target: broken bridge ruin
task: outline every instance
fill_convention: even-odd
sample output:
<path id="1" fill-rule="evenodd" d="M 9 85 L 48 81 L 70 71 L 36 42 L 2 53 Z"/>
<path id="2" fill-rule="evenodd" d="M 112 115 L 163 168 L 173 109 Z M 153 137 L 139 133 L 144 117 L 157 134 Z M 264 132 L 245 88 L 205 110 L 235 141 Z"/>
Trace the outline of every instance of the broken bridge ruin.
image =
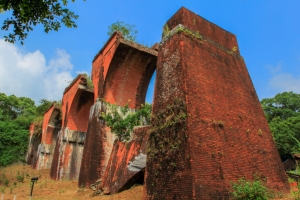
<path id="1" fill-rule="evenodd" d="M 90 186 L 106 194 L 112 194 L 128 188 L 136 182 L 144 183 L 143 199 L 230 199 L 230 182 L 243 178 L 252 180 L 257 176 L 266 179 L 266 187 L 285 192 L 289 191 L 289 185 L 267 122 L 243 58 L 240 54 L 236 37 L 231 33 L 206 20 L 182 6 L 165 24 L 162 41 L 151 48 L 146 47 L 127 40 L 118 32 L 114 33 L 95 57 L 92 64 L 92 72 L 93 90 L 87 87 L 86 77 L 80 74 L 66 89 L 62 99 L 62 123 L 55 141 L 56 132 L 49 117 L 53 111 L 46 112 L 43 127 L 42 144 L 55 146 L 52 157 L 40 162 L 38 169 L 48 166 L 51 161 L 51 178 L 58 179 L 78 180 L 78 185 L 86 187 Z M 150 79 L 156 69 L 156 78 L 151 123 L 145 126 L 135 127 L 130 141 L 126 142 L 117 141 L 115 136 L 106 125 L 101 113 L 106 111 L 106 103 L 122 106 L 127 105 L 132 109 L 136 109 L 145 102 L 145 98 Z M 36 145 L 32 143 L 29 154 L 35 157 Z M 29 159 L 28 163 L 34 162 Z"/>

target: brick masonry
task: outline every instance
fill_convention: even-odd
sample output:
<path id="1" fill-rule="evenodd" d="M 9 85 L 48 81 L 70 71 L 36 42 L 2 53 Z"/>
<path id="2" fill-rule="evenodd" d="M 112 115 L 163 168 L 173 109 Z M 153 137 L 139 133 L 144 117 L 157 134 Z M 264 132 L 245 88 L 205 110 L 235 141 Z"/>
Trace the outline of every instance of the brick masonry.
<path id="1" fill-rule="evenodd" d="M 129 142 L 120 142 L 116 141 L 113 147 L 107 167 L 104 175 L 101 182 L 100 187 L 104 194 L 114 194 L 129 188 L 136 183 L 142 184 L 144 179 L 144 172 L 146 164 L 146 146 L 148 139 L 148 133 L 147 135 L 148 126 L 143 126 L 139 127 L 135 127 L 134 132 L 133 130 L 134 138 Z"/>
<path id="2" fill-rule="evenodd" d="M 30 166 L 35 169 L 37 164 L 38 154 L 38 146 L 41 142 L 41 136 L 38 136 L 34 135 L 34 131 L 35 125 L 32 123 L 29 128 L 29 140 L 28 151 L 26 157 L 26 162 L 28 165 L 32 165 Z"/>
<path id="3" fill-rule="evenodd" d="M 65 90 L 62 100 L 62 128 L 57 138 L 56 146 L 54 152 L 54 158 L 51 166 L 51 170 L 50 175 L 52 179 L 59 180 L 65 179 L 68 180 L 77 180 L 79 175 L 84 145 L 84 141 L 87 130 L 89 116 L 89 112 L 90 108 L 93 104 L 94 96 L 93 91 L 87 87 L 87 81 L 85 75 L 78 75 L 74 80 Z"/>
<path id="4" fill-rule="evenodd" d="M 78 75 L 64 92 L 62 104 L 62 128 L 57 137 L 51 168 L 51 178 L 58 180 L 64 179 L 75 180 L 79 178 L 79 186 L 89 186 L 96 182 L 105 193 L 116 193 L 128 187 L 142 176 L 144 171 L 142 167 L 133 172 L 136 162 L 147 153 L 145 173 L 145 186 L 143 199 L 229 199 L 230 182 L 243 178 L 253 180 L 255 176 L 262 178 L 267 186 L 272 189 L 285 192 L 289 192 L 289 185 L 268 125 L 244 61 L 239 51 L 236 36 L 186 9 L 182 8 L 169 19 L 164 27 L 164 36 L 161 43 L 150 48 L 142 46 L 124 39 L 120 33 L 114 33 L 95 57 L 92 64 L 92 79 L 94 86 L 94 92 L 87 88 L 87 81 L 83 75 Z M 157 70 L 153 108 L 153 121 L 149 128 L 135 128 L 135 138 L 128 143 L 114 142 L 115 138 L 101 116 L 105 109 L 105 102 L 122 106 L 127 104 L 134 110 L 144 102 L 148 86 L 155 69 Z M 54 126 L 45 123 L 42 144 L 54 144 Z M 38 140 L 31 139 L 27 162 L 35 166 L 37 162 L 37 148 Z M 158 115 L 163 118 L 153 123 Z M 179 111 L 169 110 L 178 106 Z M 45 113 L 45 121 L 50 117 Z M 160 113 L 165 110 L 170 112 Z"/>
<path id="5" fill-rule="evenodd" d="M 39 144 L 38 158 L 36 166 L 36 169 L 50 169 L 53 157 L 55 145 L 56 145 L 56 140 L 59 130 L 60 132 L 61 126 L 60 114 L 60 109 L 56 104 L 56 102 L 53 102 L 49 109 L 45 112 L 43 120 L 42 131 L 42 137 L 40 145 Z"/>
<path id="6" fill-rule="evenodd" d="M 186 121 L 186 129 L 180 129 L 177 134 L 184 135 L 188 138 L 181 154 L 168 161 L 175 166 L 171 172 L 165 173 L 157 177 L 153 176 L 156 170 L 153 166 L 157 164 L 151 159 L 147 159 L 144 199 L 229 199 L 230 181 L 234 181 L 244 177 L 251 180 L 256 176 L 266 179 L 265 183 L 269 188 L 289 192 L 289 186 L 274 142 L 262 109 L 244 62 L 239 53 L 235 36 L 186 9 L 182 8 L 166 23 L 173 29 L 176 25 L 183 24 L 185 28 L 181 26 L 164 38 L 159 49 L 153 111 L 154 115 L 172 103 L 175 97 L 185 100 L 187 116 Z M 150 145 L 155 142 L 150 134 Z M 164 151 L 160 151 L 157 156 L 162 157 Z"/>
<path id="7" fill-rule="evenodd" d="M 111 151 L 113 146 L 114 136 L 104 124 L 103 119 L 101 119 L 101 112 L 104 112 L 102 102 L 106 102 L 123 106 L 127 104 L 134 109 L 144 103 L 146 94 L 150 80 L 156 68 L 157 54 L 157 45 L 154 45 L 151 49 L 124 39 L 120 33 L 115 32 L 95 57 L 92 64 L 92 79 L 94 86 L 94 90 L 95 94 L 94 99 L 95 102 L 90 112 L 90 118 L 89 120 L 85 146 L 79 179 L 79 186 L 88 186 L 101 179 L 106 169 L 107 164 L 109 160 Z"/>

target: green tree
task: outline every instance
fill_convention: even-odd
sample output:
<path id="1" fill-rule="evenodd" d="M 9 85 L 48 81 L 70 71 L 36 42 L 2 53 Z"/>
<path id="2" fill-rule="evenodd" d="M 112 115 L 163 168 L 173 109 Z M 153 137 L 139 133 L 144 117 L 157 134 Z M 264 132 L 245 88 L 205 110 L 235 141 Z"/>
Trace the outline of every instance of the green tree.
<path id="1" fill-rule="evenodd" d="M 122 33 L 125 39 L 135 42 L 136 42 L 136 36 L 138 32 L 135 28 L 135 25 L 133 25 L 126 23 L 122 21 L 118 21 L 112 24 L 108 27 L 108 33 L 107 31 L 108 36 L 111 36 L 115 31 Z"/>
<path id="2" fill-rule="evenodd" d="M 9 35 L 4 37 L 6 42 L 15 43 L 16 39 L 21 40 L 21 44 L 23 44 L 23 40 L 27 37 L 29 32 L 34 29 L 32 27 L 38 24 L 42 24 L 44 27 L 44 31 L 47 33 L 52 30 L 58 31 L 62 24 L 69 28 L 73 27 L 77 27 L 74 20 L 78 19 L 78 15 L 64 7 L 68 5 L 68 0 L 4 0 L 0 0 L 0 11 L 3 12 L 8 11 L 12 11 L 12 16 L 4 21 L 2 28 L 2 30 L 9 31 L 10 27 L 13 26 L 13 31 Z M 73 3 L 76 0 L 72 0 Z"/>
<path id="3" fill-rule="evenodd" d="M 40 102 L 40 106 L 39 104 L 36 108 L 36 114 L 34 114 L 38 117 L 39 116 L 43 116 L 46 111 L 48 110 L 52 103 L 52 101 L 49 101 L 45 99 L 41 99 Z"/>
<path id="4" fill-rule="evenodd" d="M 261 103 L 266 117 L 268 121 L 272 134 L 280 155 L 282 159 L 288 158 L 291 154 L 299 151 L 296 139 L 300 141 L 300 94 L 295 93 L 291 92 L 284 92 L 278 94 L 273 98 L 262 99 Z"/>
<path id="5" fill-rule="evenodd" d="M 28 145 L 29 130 L 29 126 L 33 121 L 39 126 L 34 130 L 40 130 L 39 132 L 41 133 L 41 129 L 43 118 L 44 112 L 48 109 L 52 102 L 44 99 L 40 100 L 40 105 L 36 106 L 33 100 L 29 98 L 25 97 L 17 97 L 13 95 L 8 96 L 3 93 L 0 93 L 0 166 L 5 166 L 11 164 L 15 162 L 24 160 Z"/>

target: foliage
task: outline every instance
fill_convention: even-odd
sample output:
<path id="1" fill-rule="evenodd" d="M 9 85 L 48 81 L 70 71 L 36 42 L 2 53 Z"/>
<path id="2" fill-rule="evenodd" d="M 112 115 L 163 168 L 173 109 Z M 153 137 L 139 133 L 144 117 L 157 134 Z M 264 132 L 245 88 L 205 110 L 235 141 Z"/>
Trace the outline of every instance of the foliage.
<path id="1" fill-rule="evenodd" d="M 273 137 L 281 157 L 283 159 L 290 157 L 290 154 L 300 152 L 296 140 L 300 140 L 300 95 L 292 92 L 285 92 L 277 94 L 274 98 L 269 98 L 261 100 L 262 107 L 269 123 L 269 126 L 273 135 Z"/>
<path id="2" fill-rule="evenodd" d="M 110 36 L 115 32 L 117 31 L 121 33 L 124 37 L 126 39 L 131 41 L 136 42 L 136 36 L 138 32 L 135 28 L 135 25 L 133 25 L 126 23 L 122 21 L 118 21 L 112 24 L 108 27 L 108 33 L 107 31 L 108 36 Z"/>
<path id="3" fill-rule="evenodd" d="M 46 110 L 48 109 L 51 102 L 47 100 L 41 99 L 39 107 L 35 105 L 34 101 L 29 98 L 23 97 L 17 97 L 13 95 L 8 96 L 3 93 L 0 93 L 0 166 L 6 166 L 15 162 L 23 161 L 27 150 L 29 131 L 28 133 L 29 126 L 32 121 L 37 125 L 35 129 L 36 133 L 41 134 L 43 116 Z"/>
<path id="4" fill-rule="evenodd" d="M 87 82 L 87 86 L 89 89 L 93 89 L 94 87 L 91 77 L 91 76 L 85 73 L 86 74 L 82 74 L 86 77 Z"/>
<path id="5" fill-rule="evenodd" d="M 133 110 L 128 107 L 128 105 L 124 106 L 126 107 L 121 107 L 116 105 L 108 104 L 107 102 L 107 111 L 105 115 L 103 112 L 103 117 L 106 121 L 106 125 L 111 128 L 111 131 L 115 134 L 116 134 L 118 140 L 121 141 L 126 141 L 130 139 L 130 134 L 135 126 L 141 125 L 148 124 L 150 120 L 150 116 L 152 105 L 147 103 L 144 105 L 142 104 L 137 110 Z"/>
<path id="6" fill-rule="evenodd" d="M 268 98 L 262 99 L 261 103 L 267 119 L 269 123 L 270 122 L 274 119 L 278 117 L 283 120 L 285 120 L 289 118 L 290 117 L 295 117 L 300 116 L 300 94 L 298 94 L 291 92 L 284 92 L 278 94 L 273 98 Z"/>
<path id="7" fill-rule="evenodd" d="M 12 10 L 12 16 L 6 19 L 3 24 L 2 29 L 8 31 L 12 25 L 14 30 L 7 36 L 5 36 L 5 41 L 13 43 L 17 40 L 15 39 L 21 40 L 21 44 L 23 44 L 23 40 L 27 37 L 29 32 L 34 29 L 32 27 L 38 24 L 42 24 L 46 33 L 53 30 L 58 31 L 62 24 L 69 28 L 77 27 L 74 21 L 76 19 L 78 19 L 78 15 L 64 7 L 68 5 L 68 0 L 30 0 L 32 1 L 24 0 L 0 0 L 0 12 Z M 76 0 L 72 0 L 73 3 Z"/>
<path id="8" fill-rule="evenodd" d="M 253 181 L 250 181 L 245 179 L 241 179 L 236 182 L 232 183 L 233 192 L 232 193 L 233 199 L 240 200 L 266 200 L 272 197 L 271 193 L 267 187 L 263 185 L 262 181 L 257 179 Z"/>
<path id="9" fill-rule="evenodd" d="M 52 103 L 52 101 L 49 101 L 45 99 L 41 99 L 39 103 L 41 104 L 37 106 L 36 109 L 36 114 L 34 115 L 39 116 L 43 116 L 46 111 L 48 110 Z"/>

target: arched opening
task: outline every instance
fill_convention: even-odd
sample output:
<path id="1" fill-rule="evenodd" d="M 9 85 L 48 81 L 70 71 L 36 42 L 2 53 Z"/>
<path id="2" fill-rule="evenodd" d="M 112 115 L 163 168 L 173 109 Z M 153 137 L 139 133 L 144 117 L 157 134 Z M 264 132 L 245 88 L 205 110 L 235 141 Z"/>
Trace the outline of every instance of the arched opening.
<path id="1" fill-rule="evenodd" d="M 92 91 L 82 89 L 78 89 L 78 90 L 72 102 L 68 115 L 68 119 L 66 125 L 69 129 L 78 131 L 82 132 L 86 132 L 88 124 L 89 114 L 90 109 L 94 102 L 94 95 Z"/>
<path id="2" fill-rule="evenodd" d="M 144 169 L 140 171 L 130 178 L 126 183 L 118 192 L 120 192 L 131 188 L 132 186 L 137 185 L 143 185 L 144 183 L 144 177 L 145 169 Z"/>
<path id="3" fill-rule="evenodd" d="M 146 97 L 145 102 L 149 103 L 150 104 L 154 103 L 153 102 L 154 92 L 155 85 L 156 73 L 156 69 L 153 74 L 149 84 L 148 87 L 146 94 Z"/>
<path id="4" fill-rule="evenodd" d="M 151 79 L 156 68 L 156 63 L 157 57 L 154 55 L 137 46 L 132 46 L 128 44 L 120 43 L 113 57 L 110 65 L 108 71 L 105 81 L 104 86 L 104 92 L 103 96 L 106 101 L 110 103 L 115 104 L 122 106 L 128 104 L 130 108 L 134 109 L 141 105 L 145 103 L 146 94 Z"/>

